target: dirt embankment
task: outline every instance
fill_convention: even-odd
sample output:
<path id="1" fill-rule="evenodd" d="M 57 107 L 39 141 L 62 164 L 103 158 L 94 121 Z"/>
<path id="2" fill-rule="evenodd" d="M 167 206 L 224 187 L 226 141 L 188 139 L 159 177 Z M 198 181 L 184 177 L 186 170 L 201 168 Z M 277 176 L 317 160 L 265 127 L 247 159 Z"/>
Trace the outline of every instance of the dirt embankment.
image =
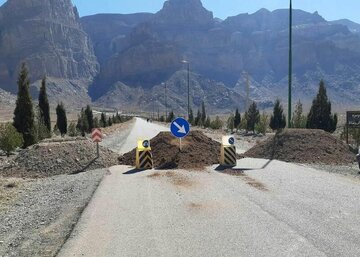
<path id="1" fill-rule="evenodd" d="M 67 174 L 83 170 L 91 170 L 113 166 L 118 164 L 118 155 L 104 147 L 100 147 L 100 158 L 96 158 L 96 144 L 87 139 L 79 138 L 75 139 L 60 140 L 59 142 L 50 141 L 48 142 L 42 142 L 23 150 L 15 157 L 11 160 L 8 160 L 6 164 L 0 167 L 0 176 L 33 178 L 42 177 L 46 177 L 63 174 Z"/>
<path id="2" fill-rule="evenodd" d="M 154 167 L 158 169 L 173 169 L 177 168 L 182 169 L 200 169 L 207 166 L 219 163 L 220 148 L 221 144 L 204 135 L 201 131 L 192 131 L 187 137 L 182 140 L 182 152 L 179 148 L 179 139 L 174 138 L 169 132 L 162 132 L 150 141 L 154 162 Z M 135 149 L 125 154 L 119 158 L 120 164 L 134 166 L 135 164 L 135 159 L 136 151 Z"/>
<path id="3" fill-rule="evenodd" d="M 245 153 L 246 157 L 273 159 L 289 162 L 319 164 L 330 164 L 337 165 L 352 164 L 355 160 L 355 155 L 351 152 L 346 144 L 329 133 L 319 130 L 297 129 L 289 129 L 279 133 L 263 142 L 260 143 Z"/>

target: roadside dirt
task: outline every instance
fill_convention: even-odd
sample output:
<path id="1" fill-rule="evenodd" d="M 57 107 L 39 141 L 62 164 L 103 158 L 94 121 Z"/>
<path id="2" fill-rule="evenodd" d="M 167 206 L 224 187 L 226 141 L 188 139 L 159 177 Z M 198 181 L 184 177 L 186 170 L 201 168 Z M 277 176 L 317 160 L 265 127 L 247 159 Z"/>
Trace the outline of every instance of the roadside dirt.
<path id="1" fill-rule="evenodd" d="M 192 131 L 187 137 L 182 140 L 182 152 L 179 148 L 179 140 L 174 138 L 169 132 L 162 132 L 150 141 L 154 162 L 154 167 L 158 169 L 201 169 L 204 167 L 219 163 L 219 157 L 221 144 L 204 135 L 201 131 Z M 132 166 L 135 166 L 136 149 L 133 150 L 125 154 L 119 158 L 120 164 Z"/>
<path id="2" fill-rule="evenodd" d="M 60 141 L 45 141 L 23 150 L 17 155 L 9 159 L 0 166 L 0 175 L 8 177 L 14 177 L 33 178 L 46 177 L 63 174 L 67 174 L 83 170 L 91 170 L 113 166 L 118 164 L 118 155 L 104 147 L 100 147 L 100 158 L 96 159 L 96 145 L 88 139 L 80 138 L 69 138 L 65 140 L 60 138 Z"/>
<path id="3" fill-rule="evenodd" d="M 271 159 L 274 159 L 282 161 L 299 163 L 320 164 L 332 164 L 336 165 L 351 164 L 355 162 L 355 155 L 351 152 L 346 144 L 329 133 L 319 130 L 291 129 L 283 131 L 252 148 L 244 154 L 247 157 Z"/>

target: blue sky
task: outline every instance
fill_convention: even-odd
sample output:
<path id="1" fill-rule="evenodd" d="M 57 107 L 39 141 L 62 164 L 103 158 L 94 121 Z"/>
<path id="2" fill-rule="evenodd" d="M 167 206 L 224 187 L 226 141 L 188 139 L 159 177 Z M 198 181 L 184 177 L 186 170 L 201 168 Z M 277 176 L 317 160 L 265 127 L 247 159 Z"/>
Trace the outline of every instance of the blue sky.
<path id="1" fill-rule="evenodd" d="M 123 13 L 146 12 L 155 12 L 162 8 L 164 0 L 72 0 L 74 4 L 78 7 L 81 16 L 83 16 L 98 13 Z M 294 8 L 304 10 L 310 12 L 318 11 L 325 19 L 332 20 L 346 18 L 354 21 L 360 23 L 360 0 L 293 0 Z M 263 7 L 271 10 L 288 7 L 289 0 L 202 0 L 204 6 L 208 9 L 214 12 L 215 17 L 224 18 L 242 13 L 252 13 Z M 0 0 L 1 5 L 6 0 Z"/>

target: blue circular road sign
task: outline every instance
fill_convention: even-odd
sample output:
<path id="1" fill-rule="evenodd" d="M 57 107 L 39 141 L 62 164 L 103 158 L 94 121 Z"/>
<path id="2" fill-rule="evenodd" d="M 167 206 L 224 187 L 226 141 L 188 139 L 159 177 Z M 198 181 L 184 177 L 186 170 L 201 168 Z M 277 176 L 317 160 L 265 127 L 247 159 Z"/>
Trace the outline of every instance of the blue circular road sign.
<path id="1" fill-rule="evenodd" d="M 234 145 L 235 141 L 234 137 L 230 137 L 229 140 L 228 140 L 230 145 Z"/>
<path id="2" fill-rule="evenodd" d="M 147 140 L 143 141 L 143 146 L 144 148 L 148 148 L 150 144 L 151 143 Z"/>
<path id="3" fill-rule="evenodd" d="M 186 120 L 183 118 L 177 118 L 171 123 L 170 128 L 171 132 L 175 137 L 179 138 L 183 138 L 185 137 L 189 134 L 190 130 L 190 125 L 187 120 Z"/>

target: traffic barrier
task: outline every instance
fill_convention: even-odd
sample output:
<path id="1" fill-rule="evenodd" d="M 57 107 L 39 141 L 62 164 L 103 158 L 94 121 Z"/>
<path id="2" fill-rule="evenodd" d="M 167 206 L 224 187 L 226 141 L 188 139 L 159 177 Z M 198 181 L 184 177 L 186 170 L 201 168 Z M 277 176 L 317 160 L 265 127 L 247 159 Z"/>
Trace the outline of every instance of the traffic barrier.
<path id="1" fill-rule="evenodd" d="M 152 169 L 153 167 L 153 159 L 151 151 L 150 142 L 149 140 L 140 140 L 139 139 L 138 144 L 136 151 L 136 168 L 139 169 L 143 170 L 146 169 Z"/>
<path id="2" fill-rule="evenodd" d="M 224 166 L 233 167 L 237 165 L 236 154 L 235 140 L 234 137 L 230 136 L 225 136 L 222 141 L 220 157 L 220 165 Z"/>

